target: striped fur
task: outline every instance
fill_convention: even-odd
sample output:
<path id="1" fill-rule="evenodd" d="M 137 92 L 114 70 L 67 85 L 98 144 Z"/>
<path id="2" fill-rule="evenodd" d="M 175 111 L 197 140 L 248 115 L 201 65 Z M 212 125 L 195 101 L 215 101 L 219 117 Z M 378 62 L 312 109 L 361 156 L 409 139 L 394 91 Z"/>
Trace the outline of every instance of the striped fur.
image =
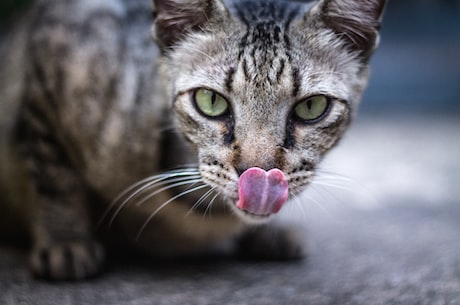
<path id="1" fill-rule="evenodd" d="M 33 241 L 31 259 L 32 271 L 38 276 L 53 279 L 79 279 L 97 274 L 103 265 L 104 253 L 100 235 L 132 244 L 158 255 L 194 254 L 204 251 L 237 247 L 246 254 L 278 259 L 297 258 L 303 254 L 301 245 L 294 241 L 292 232 L 264 225 L 246 235 L 249 223 L 266 223 L 236 209 L 238 176 L 249 167 L 280 168 L 288 178 L 291 197 L 299 194 L 310 184 L 321 159 L 340 139 L 351 121 L 367 82 L 368 60 L 378 41 L 378 30 L 384 1 L 323 0 L 315 3 L 263 0 L 153 0 L 153 21 L 150 6 L 145 0 L 38 0 L 28 13 L 15 23 L 1 40 L 0 55 L 7 60 L 5 69 L 0 72 L 0 87 L 5 111 L 1 114 L 0 171 L 2 198 L 9 198 L 5 204 L 24 210 Z M 229 102 L 229 110 L 222 118 L 204 117 L 192 102 L 194 92 L 199 88 L 206 88 L 217 92 Z M 307 124 L 295 118 L 293 110 L 297 104 L 315 95 L 325 95 L 329 103 L 328 110 L 319 120 Z M 245 249 L 256 238 L 259 248 Z M 197 164 L 180 170 L 171 170 L 188 164 Z M 267 234 L 267 230 L 280 232 L 274 236 Z"/>

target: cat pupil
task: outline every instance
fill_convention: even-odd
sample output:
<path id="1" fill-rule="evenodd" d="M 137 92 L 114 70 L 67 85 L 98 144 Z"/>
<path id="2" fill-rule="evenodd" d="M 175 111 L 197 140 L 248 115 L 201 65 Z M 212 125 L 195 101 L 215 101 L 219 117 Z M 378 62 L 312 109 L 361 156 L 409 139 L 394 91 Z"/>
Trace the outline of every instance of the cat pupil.
<path id="1" fill-rule="evenodd" d="M 215 105 L 217 96 L 215 92 L 211 92 L 211 102 L 214 107 Z"/>
<path id="2" fill-rule="evenodd" d="M 310 100 L 307 101 L 307 106 L 308 110 L 312 110 L 312 101 Z"/>

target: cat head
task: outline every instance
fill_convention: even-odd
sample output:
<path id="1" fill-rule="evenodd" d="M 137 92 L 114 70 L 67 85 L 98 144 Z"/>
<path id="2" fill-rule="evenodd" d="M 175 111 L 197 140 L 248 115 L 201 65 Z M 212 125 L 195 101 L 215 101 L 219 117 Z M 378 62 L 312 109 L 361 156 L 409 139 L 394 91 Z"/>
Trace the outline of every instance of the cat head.
<path id="1" fill-rule="evenodd" d="M 324 0 L 311 4 L 282 1 L 154 0 L 154 19 L 153 34 L 163 54 L 161 68 L 167 80 L 166 89 L 171 100 L 177 128 L 196 150 L 201 175 L 204 181 L 225 196 L 238 214 L 249 220 L 264 220 L 279 210 L 289 196 L 302 192 L 311 181 L 320 160 L 341 138 L 357 108 L 368 78 L 368 60 L 378 43 L 378 31 L 385 0 Z"/>

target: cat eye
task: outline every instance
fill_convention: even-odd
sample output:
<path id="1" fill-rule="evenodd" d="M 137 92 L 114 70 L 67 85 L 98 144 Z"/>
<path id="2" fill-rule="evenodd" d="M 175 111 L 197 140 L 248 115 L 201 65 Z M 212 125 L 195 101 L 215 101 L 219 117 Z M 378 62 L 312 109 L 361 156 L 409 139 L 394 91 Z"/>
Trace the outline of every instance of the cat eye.
<path id="1" fill-rule="evenodd" d="M 227 113 L 229 109 L 229 105 L 226 99 L 217 93 L 211 90 L 202 88 L 194 91 L 194 101 L 196 105 L 200 112 L 207 116 L 212 117 L 218 117 L 223 115 Z"/>
<path id="2" fill-rule="evenodd" d="M 314 123 L 325 115 L 329 109 L 330 102 L 329 98 L 323 95 L 318 95 L 309 98 L 300 102 L 295 106 L 294 111 L 295 116 L 300 120 L 306 123 Z"/>

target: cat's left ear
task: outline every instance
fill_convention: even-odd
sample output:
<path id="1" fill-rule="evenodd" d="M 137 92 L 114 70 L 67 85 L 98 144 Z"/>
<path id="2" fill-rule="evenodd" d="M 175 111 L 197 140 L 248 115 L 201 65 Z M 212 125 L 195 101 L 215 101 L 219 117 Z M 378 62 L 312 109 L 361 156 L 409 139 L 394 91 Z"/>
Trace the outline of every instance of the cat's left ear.
<path id="1" fill-rule="evenodd" d="M 387 0 L 321 0 L 312 11 L 320 16 L 323 25 L 335 32 L 339 38 L 343 40 L 352 50 L 359 51 L 364 60 L 368 60 L 370 56 L 378 45 L 379 41 L 379 33 L 381 21 L 385 6 Z"/>
<path id="2" fill-rule="evenodd" d="M 225 17 L 228 13 L 226 9 L 220 0 L 153 0 L 153 11 L 154 23 L 152 32 L 155 40 L 156 40 L 161 49 L 172 48 L 184 38 L 188 33 L 198 31 L 206 31 L 206 28 L 213 22 Z"/>

